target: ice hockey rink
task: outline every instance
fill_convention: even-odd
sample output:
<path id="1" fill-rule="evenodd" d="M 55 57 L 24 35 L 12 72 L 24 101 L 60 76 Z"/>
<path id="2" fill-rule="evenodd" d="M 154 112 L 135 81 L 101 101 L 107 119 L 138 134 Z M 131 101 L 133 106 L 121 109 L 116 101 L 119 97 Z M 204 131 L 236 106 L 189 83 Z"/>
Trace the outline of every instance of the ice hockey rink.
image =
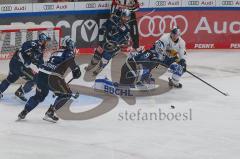
<path id="1" fill-rule="evenodd" d="M 70 121 L 60 120 L 56 125 L 42 120 L 45 112 L 53 101 L 51 93 L 43 103 L 27 116 L 27 120 L 19 122 L 15 121 L 19 112 L 23 109 L 24 104 L 14 98 L 14 93 L 19 85 L 13 85 L 8 89 L 0 103 L 0 159 L 51 159 L 55 158 L 64 159 L 94 159 L 98 158 L 113 159 L 239 159 L 240 149 L 240 101 L 239 97 L 240 91 L 240 57 L 239 50 L 217 50 L 213 51 L 200 50 L 196 51 L 189 51 L 187 59 L 188 69 L 208 82 L 220 89 L 230 94 L 230 96 L 224 96 L 193 77 L 186 73 L 182 79 L 183 89 L 172 89 L 165 93 L 158 96 L 142 97 L 137 98 L 136 104 L 129 106 L 120 97 L 117 107 L 111 111 L 96 118 L 82 121 Z M 131 120 L 121 119 L 118 115 L 124 112 L 135 113 L 139 111 L 147 113 L 150 112 L 158 112 L 159 108 L 165 112 L 189 112 L 191 109 L 191 120 L 179 121 L 175 120 L 171 121 L 167 120 Z M 81 95 L 72 105 L 72 110 L 76 112 L 90 109 L 100 103 L 101 99 L 93 97 Z M 78 84 L 85 83 L 81 80 L 74 80 L 72 84 Z M 165 80 L 167 79 L 167 73 L 160 77 Z M 102 72 L 107 75 L 109 68 Z M 87 84 L 90 88 L 93 83 L 89 83 Z M 81 64 L 81 69 L 85 66 Z M 30 94 L 34 94 L 33 90 Z"/>

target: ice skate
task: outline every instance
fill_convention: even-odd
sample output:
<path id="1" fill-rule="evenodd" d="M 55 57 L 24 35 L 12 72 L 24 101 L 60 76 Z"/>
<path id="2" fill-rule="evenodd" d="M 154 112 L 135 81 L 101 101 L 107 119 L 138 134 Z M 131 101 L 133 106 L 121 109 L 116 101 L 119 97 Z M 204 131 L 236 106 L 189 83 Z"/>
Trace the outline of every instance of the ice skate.
<path id="1" fill-rule="evenodd" d="M 168 78 L 169 82 L 168 83 L 170 87 L 181 88 L 182 88 L 182 84 L 175 80 L 170 78 Z"/>
<path id="2" fill-rule="evenodd" d="M 54 115 L 54 109 L 52 105 L 51 105 L 47 112 L 46 112 L 44 117 L 43 120 L 55 123 L 60 119 L 58 117 Z"/>
<path id="3" fill-rule="evenodd" d="M 19 121 L 25 119 L 25 118 L 28 113 L 28 111 L 24 109 L 18 116 L 18 120 L 16 121 Z"/>
<path id="4" fill-rule="evenodd" d="M 1 91 L 0 93 L 0 99 L 4 98 L 3 97 L 3 95 Z"/>

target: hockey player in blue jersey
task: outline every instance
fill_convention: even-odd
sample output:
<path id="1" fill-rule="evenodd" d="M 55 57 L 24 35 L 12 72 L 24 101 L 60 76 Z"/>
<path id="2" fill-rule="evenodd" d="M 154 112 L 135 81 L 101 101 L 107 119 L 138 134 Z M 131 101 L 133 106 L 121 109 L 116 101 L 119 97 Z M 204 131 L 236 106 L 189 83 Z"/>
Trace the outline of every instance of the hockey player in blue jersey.
<path id="1" fill-rule="evenodd" d="M 149 84 L 155 80 L 151 76 L 151 72 L 153 68 L 157 67 L 158 65 L 162 65 L 168 68 L 172 75 L 169 79 L 169 85 L 177 88 L 181 88 L 183 84 L 179 83 L 179 79 L 183 74 L 186 70 L 185 49 L 185 43 L 180 37 L 180 30 L 177 28 L 173 28 L 170 34 L 166 34 L 170 36 L 166 39 L 165 35 L 159 40 L 154 44 L 152 48 L 143 52 L 138 52 L 128 58 L 128 59 L 121 69 L 121 73 L 120 84 L 132 84 L 130 85 L 139 84 Z"/>
<path id="2" fill-rule="evenodd" d="M 150 49 L 145 51 L 133 52 L 130 53 L 128 58 L 123 66 L 122 65 L 121 71 L 120 84 L 125 85 L 129 85 L 133 86 L 135 85 L 152 84 L 154 83 L 154 79 L 152 77 L 151 73 L 152 69 L 158 66 L 161 61 L 160 57 L 159 52 L 162 52 L 164 48 L 164 44 L 162 43 L 157 43 Z"/>
<path id="3" fill-rule="evenodd" d="M 26 104 L 24 109 L 18 116 L 19 120 L 24 119 L 28 113 L 34 109 L 39 103 L 43 101 L 48 94 L 50 90 L 54 92 L 57 97 L 53 105 L 52 104 L 45 114 L 44 120 L 55 122 L 58 120 L 58 117 L 54 114 L 56 110 L 60 109 L 72 96 L 73 94 L 68 85 L 64 79 L 64 75 L 68 68 L 72 69 L 73 78 L 76 79 L 81 76 L 81 72 L 79 67 L 75 61 L 75 42 L 68 37 L 63 40 L 62 49 L 57 51 L 52 54 L 48 61 L 41 65 L 39 71 L 37 79 L 37 85 L 36 94 L 30 98 Z"/>
<path id="4" fill-rule="evenodd" d="M 126 9 L 122 9 L 120 15 L 121 13 L 121 16 L 117 16 L 113 15 L 104 23 L 99 31 L 99 45 L 96 49 L 94 54 L 89 65 L 85 68 L 86 72 L 92 70 L 96 65 L 97 67 L 93 74 L 95 76 L 101 72 L 113 57 L 117 55 L 121 49 L 121 47 L 124 47 L 129 46 L 130 38 L 130 31 L 129 27 L 127 23 L 129 21 L 130 17 L 130 11 Z"/>
<path id="5" fill-rule="evenodd" d="M 26 41 L 19 50 L 17 50 L 10 61 L 9 66 L 9 73 L 6 79 L 1 82 L 0 87 L 0 98 L 3 97 L 3 93 L 9 86 L 11 84 L 15 82 L 21 77 L 22 77 L 27 80 L 27 81 L 23 87 L 21 86 L 15 93 L 15 95 L 24 101 L 28 101 L 27 100 L 24 96 L 24 94 L 30 92 L 35 83 L 35 74 L 33 70 L 28 66 L 31 64 L 35 64 L 38 68 L 43 62 L 43 53 L 47 45 L 49 40 L 51 40 L 51 38 L 46 35 L 47 34 L 42 33 L 40 34 L 39 35 L 38 40 L 36 40 Z"/>

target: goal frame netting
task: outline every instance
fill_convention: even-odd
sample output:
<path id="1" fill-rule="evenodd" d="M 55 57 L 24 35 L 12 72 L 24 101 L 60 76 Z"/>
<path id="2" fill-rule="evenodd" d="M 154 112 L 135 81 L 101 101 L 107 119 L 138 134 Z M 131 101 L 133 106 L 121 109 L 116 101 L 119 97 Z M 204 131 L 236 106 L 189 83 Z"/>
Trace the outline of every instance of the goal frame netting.
<path id="1" fill-rule="evenodd" d="M 37 35 L 41 32 L 44 32 L 48 34 L 50 32 L 58 32 L 58 35 L 54 34 L 55 36 L 54 38 L 50 35 L 51 38 L 57 40 L 58 45 L 58 49 L 60 47 L 61 43 L 61 41 L 62 31 L 60 27 L 52 27 L 40 25 L 0 25 L 0 51 L 2 51 L 3 46 L 4 47 L 2 43 L 4 40 L 4 34 L 9 33 L 11 37 L 10 44 L 16 45 L 13 43 L 15 43 L 16 35 L 13 34 L 16 33 L 20 33 L 24 35 L 21 35 L 21 44 L 28 40 L 35 40 L 37 39 Z M 19 48 L 21 46 L 15 46 L 17 47 L 13 51 L 5 52 L 10 56 L 6 58 L 2 58 L 2 56 L 0 56 L 0 60 L 9 59 L 10 59 L 15 50 Z M 30 32 L 34 33 L 33 38 L 31 39 L 27 39 L 26 34 L 28 33 Z M 1 55 L 2 53 L 3 52 L 0 52 Z"/>

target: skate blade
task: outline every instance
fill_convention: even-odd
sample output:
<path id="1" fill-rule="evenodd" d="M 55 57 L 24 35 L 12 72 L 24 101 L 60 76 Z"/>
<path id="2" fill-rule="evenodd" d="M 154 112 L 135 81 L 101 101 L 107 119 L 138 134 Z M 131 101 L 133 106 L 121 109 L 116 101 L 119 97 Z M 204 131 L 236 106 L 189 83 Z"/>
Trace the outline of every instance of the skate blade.
<path id="1" fill-rule="evenodd" d="M 58 121 L 53 120 L 50 118 L 46 116 L 42 118 L 44 119 L 43 120 L 53 123 L 56 123 Z"/>
<path id="2" fill-rule="evenodd" d="M 26 119 L 22 119 L 18 117 L 15 121 L 16 122 L 22 122 L 26 121 Z"/>

